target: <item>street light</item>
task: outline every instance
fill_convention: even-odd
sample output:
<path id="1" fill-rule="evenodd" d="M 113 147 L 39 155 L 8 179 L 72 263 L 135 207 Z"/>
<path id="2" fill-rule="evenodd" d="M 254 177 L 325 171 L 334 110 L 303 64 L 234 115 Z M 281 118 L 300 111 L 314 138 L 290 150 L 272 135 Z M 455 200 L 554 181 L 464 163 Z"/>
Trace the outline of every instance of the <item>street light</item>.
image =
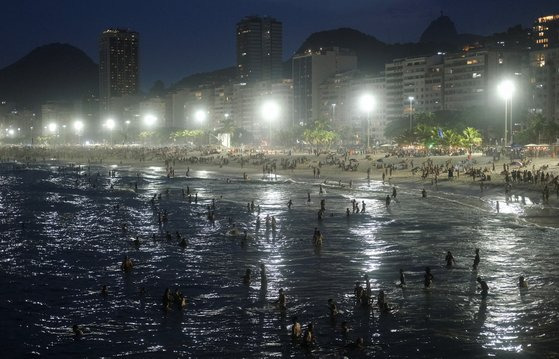
<path id="1" fill-rule="evenodd" d="M 82 129 L 83 131 L 84 125 L 83 121 L 79 120 L 75 120 L 73 124 L 73 127 L 76 132 L 76 134 L 78 137 L 78 143 L 81 143 L 81 138 L 80 140 Z"/>
<path id="2" fill-rule="evenodd" d="M 359 107 L 362 111 L 366 113 L 367 117 L 367 151 L 370 147 L 370 113 L 373 109 L 375 104 L 375 101 L 373 96 L 369 94 L 365 94 L 360 97 L 359 102 Z"/>
<path id="3" fill-rule="evenodd" d="M 410 132 L 412 129 L 412 124 L 413 108 L 413 104 L 414 98 L 413 96 L 409 96 L 408 98 L 410 105 L 410 116 L 409 114 L 410 120 Z"/>
<path id="4" fill-rule="evenodd" d="M 272 121 L 275 121 L 279 116 L 280 112 L 280 108 L 276 101 L 268 100 L 262 104 L 261 111 L 262 117 L 269 122 L 269 146 L 271 146 L 271 127 Z"/>
<path id="5" fill-rule="evenodd" d="M 497 88 L 500 96 L 505 100 L 505 110 L 504 133 L 504 145 L 507 146 L 507 132 L 508 128 L 507 124 L 508 110 L 508 105 L 510 100 L 510 119 L 511 125 L 510 142 L 511 146 L 513 142 L 512 123 L 512 98 L 515 91 L 515 85 L 513 81 L 508 79 L 501 82 Z"/>
<path id="6" fill-rule="evenodd" d="M 205 111 L 201 110 L 197 110 L 194 115 L 195 120 L 200 123 L 206 122 L 205 121 L 207 117 L 207 113 Z"/>
<path id="7" fill-rule="evenodd" d="M 149 127 L 150 127 L 154 126 L 157 121 L 157 117 L 151 114 L 148 114 L 144 116 L 144 124 Z"/>
<path id="8" fill-rule="evenodd" d="M 333 103 L 331 104 L 332 108 L 332 122 L 335 123 L 335 113 L 336 103 Z"/>
<path id="9" fill-rule="evenodd" d="M 54 122 L 50 122 L 52 123 L 49 123 L 47 127 L 50 133 L 54 134 L 57 130 L 58 127 L 56 123 Z"/>
<path id="10" fill-rule="evenodd" d="M 111 131 L 115 128 L 116 124 L 116 123 L 113 119 L 109 118 L 110 119 L 107 119 L 105 123 L 105 127 L 110 131 Z"/>
<path id="11" fill-rule="evenodd" d="M 111 118 L 110 118 L 106 120 L 104 125 L 107 129 L 109 131 L 110 141 L 111 146 L 112 144 L 112 132 L 116 125 L 116 122 Z"/>

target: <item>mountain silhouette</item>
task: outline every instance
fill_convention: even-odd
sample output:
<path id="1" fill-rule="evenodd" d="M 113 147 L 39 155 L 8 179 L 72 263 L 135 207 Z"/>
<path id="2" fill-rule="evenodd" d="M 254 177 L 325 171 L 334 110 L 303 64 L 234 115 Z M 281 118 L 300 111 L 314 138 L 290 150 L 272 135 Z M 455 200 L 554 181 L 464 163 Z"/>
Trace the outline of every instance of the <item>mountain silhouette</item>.
<path id="1" fill-rule="evenodd" d="M 62 101 L 66 102 L 79 100 L 85 97 L 98 94 L 98 67 L 82 50 L 67 44 L 54 43 L 36 48 L 28 54 L 14 63 L 0 70 L 0 101 L 15 102 L 18 106 L 37 110 L 41 104 L 51 101 Z"/>

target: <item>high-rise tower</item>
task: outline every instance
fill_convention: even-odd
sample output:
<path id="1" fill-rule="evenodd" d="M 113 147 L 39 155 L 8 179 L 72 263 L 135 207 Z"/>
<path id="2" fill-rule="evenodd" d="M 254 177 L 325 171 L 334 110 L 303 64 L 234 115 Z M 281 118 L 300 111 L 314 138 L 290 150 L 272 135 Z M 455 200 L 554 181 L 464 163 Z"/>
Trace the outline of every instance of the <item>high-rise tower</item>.
<path id="1" fill-rule="evenodd" d="M 262 17 L 250 16 L 242 19 L 237 25 L 237 59 L 238 75 L 241 82 L 267 81 L 282 78 L 282 23 L 271 17 Z"/>
<path id="2" fill-rule="evenodd" d="M 137 32 L 129 30 L 117 29 L 107 29 L 101 33 L 99 41 L 100 56 L 99 65 L 99 72 L 100 98 L 106 109 L 108 105 L 110 98 L 126 95 L 134 95 L 138 93 L 139 85 L 139 37 Z"/>

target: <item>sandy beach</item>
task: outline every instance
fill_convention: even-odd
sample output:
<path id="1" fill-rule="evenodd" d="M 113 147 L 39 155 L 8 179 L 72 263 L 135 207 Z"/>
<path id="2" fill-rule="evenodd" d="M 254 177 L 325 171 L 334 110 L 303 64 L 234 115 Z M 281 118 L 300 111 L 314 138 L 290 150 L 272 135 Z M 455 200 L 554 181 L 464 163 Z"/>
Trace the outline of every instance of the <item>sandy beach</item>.
<path id="1" fill-rule="evenodd" d="M 83 146 L 77 151 L 73 148 L 36 148 L 0 147 L 0 158 L 5 162 L 15 161 L 26 164 L 56 160 L 68 163 L 84 165 L 90 164 L 117 165 L 140 167 L 161 166 L 174 169 L 175 176 L 184 177 L 188 168 L 192 171 L 210 171 L 234 178 L 242 178 L 245 174 L 250 178 L 270 178 L 274 176 L 310 179 L 314 178 L 317 182 L 340 183 L 345 186 L 367 180 L 367 173 L 370 168 L 370 181 L 383 181 L 382 174 L 385 173 L 384 184 L 397 186 L 401 184 L 416 185 L 419 193 L 423 187 L 428 191 L 437 190 L 456 192 L 473 195 L 505 193 L 505 177 L 502 166 L 507 163 L 509 171 L 516 169 L 534 172 L 540 170 L 554 177 L 559 175 L 559 160 L 551 157 L 529 158 L 529 163 L 521 167 L 514 161 L 504 158 L 494 162 L 492 157 L 473 152 L 469 160 L 467 155 L 457 156 L 400 157 L 383 152 L 372 154 L 351 154 L 345 155 L 331 151 L 327 154 L 298 153 L 282 150 L 267 152 L 251 151 L 240 152 L 224 151 L 210 154 L 194 151 L 178 154 L 160 149 L 146 149 L 142 159 L 125 148 L 93 148 L 84 150 Z M 532 203 L 542 203 L 542 192 L 546 183 L 513 182 L 510 194 L 529 197 Z M 456 167 L 453 178 L 449 179 L 447 173 L 441 173 L 437 176 L 430 174 L 423 178 L 420 170 L 413 172 L 412 168 L 419 169 L 429 162 L 433 166 Z M 492 179 L 483 181 L 483 192 L 480 190 L 480 178 L 474 179 L 464 172 L 470 168 L 480 169 Z M 547 203 L 551 206 L 557 206 L 559 193 L 554 185 L 550 184 L 551 194 Z M 297 162 L 296 168 L 290 169 L 280 167 L 281 160 Z M 332 161 L 340 161 L 347 165 L 358 165 L 352 170 L 344 170 Z M 274 170 L 265 166 L 277 165 Z M 320 176 L 312 170 L 320 170 Z"/>

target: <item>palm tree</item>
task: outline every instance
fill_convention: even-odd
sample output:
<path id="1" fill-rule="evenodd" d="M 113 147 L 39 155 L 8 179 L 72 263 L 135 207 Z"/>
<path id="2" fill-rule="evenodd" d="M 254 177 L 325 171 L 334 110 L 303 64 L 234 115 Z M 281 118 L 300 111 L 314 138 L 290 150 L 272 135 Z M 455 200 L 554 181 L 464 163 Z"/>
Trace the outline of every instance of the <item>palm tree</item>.
<path id="1" fill-rule="evenodd" d="M 470 154 L 472 151 L 473 146 L 477 146 L 481 144 L 482 140 L 480 132 L 476 129 L 471 127 L 468 127 L 463 130 L 462 140 L 462 144 L 468 147 L 469 149 Z"/>

